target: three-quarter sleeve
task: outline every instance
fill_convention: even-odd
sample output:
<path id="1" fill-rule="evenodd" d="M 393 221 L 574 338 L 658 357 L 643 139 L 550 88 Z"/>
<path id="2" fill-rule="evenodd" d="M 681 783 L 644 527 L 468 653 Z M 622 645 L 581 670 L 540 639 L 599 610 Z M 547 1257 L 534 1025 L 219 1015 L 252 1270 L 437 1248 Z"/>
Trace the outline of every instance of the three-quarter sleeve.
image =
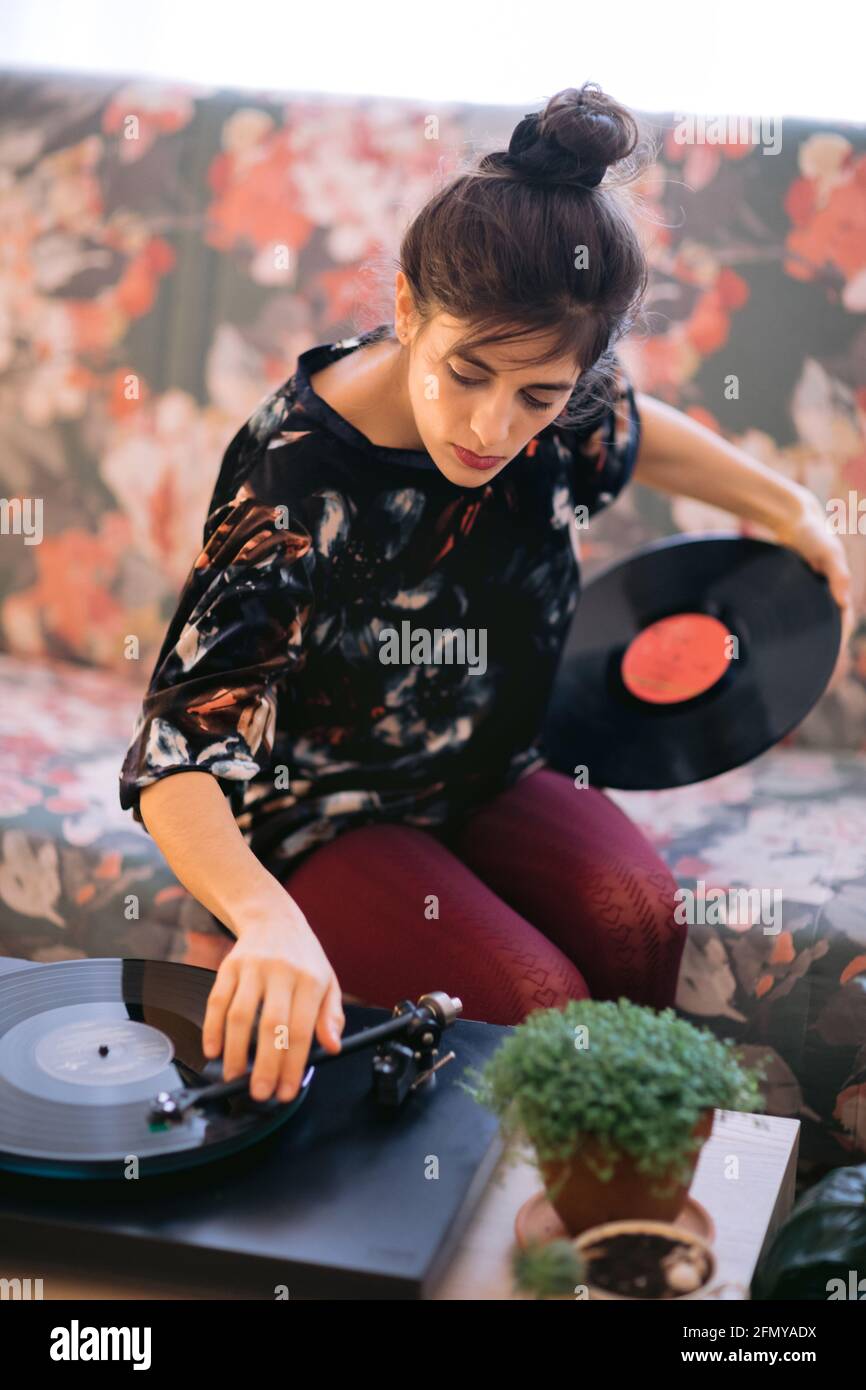
<path id="1" fill-rule="evenodd" d="M 596 418 L 579 431 L 555 427 L 561 441 L 565 441 L 573 458 L 576 500 L 585 504 L 590 517 L 610 505 L 630 480 L 635 468 L 640 443 L 641 425 L 633 385 L 620 359 L 613 353 L 612 358 L 613 373 L 612 384 L 608 399 Z"/>
<path id="2" fill-rule="evenodd" d="M 143 826 L 139 803 L 140 790 L 161 778 L 183 770 L 207 771 L 215 776 L 237 815 L 242 808 L 245 784 L 271 762 L 276 722 L 277 682 L 305 663 L 304 640 L 314 603 L 313 577 L 316 551 L 295 507 L 271 504 L 256 495 L 253 471 L 229 501 L 208 515 L 203 548 L 192 565 L 153 671 L 120 773 L 120 804 Z"/>

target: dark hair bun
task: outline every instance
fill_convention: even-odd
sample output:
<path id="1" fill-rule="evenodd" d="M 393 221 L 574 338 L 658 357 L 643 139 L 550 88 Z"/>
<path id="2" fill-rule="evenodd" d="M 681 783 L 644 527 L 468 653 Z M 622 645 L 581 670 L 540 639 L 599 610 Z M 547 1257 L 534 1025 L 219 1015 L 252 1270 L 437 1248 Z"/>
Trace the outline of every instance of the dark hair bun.
<path id="1" fill-rule="evenodd" d="M 533 182 L 573 185 L 579 188 L 593 188 L 602 181 L 609 165 L 624 159 L 634 151 L 640 138 L 637 122 L 628 110 L 601 91 L 597 83 L 587 82 L 580 88 L 566 88 L 554 95 L 541 112 L 527 114 L 517 125 L 512 135 L 507 153 L 488 155 L 482 163 L 483 168 Z"/>

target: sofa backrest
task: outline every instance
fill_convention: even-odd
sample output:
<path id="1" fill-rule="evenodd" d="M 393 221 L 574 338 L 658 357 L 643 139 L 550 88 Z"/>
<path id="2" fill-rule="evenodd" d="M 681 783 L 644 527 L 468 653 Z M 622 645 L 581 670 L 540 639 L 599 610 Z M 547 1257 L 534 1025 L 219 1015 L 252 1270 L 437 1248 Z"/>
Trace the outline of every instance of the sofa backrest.
<path id="1" fill-rule="evenodd" d="M 88 77 L 0 72 L 4 313 L 0 314 L 0 417 L 3 504 L 14 525 L 0 539 L 0 645 L 6 651 L 111 669 L 144 686 L 193 559 L 224 448 L 264 395 L 289 375 L 299 353 L 314 343 L 338 339 L 389 316 L 365 301 L 364 267 L 372 255 L 395 255 L 406 219 L 470 149 L 504 148 L 522 109 L 447 104 L 434 114 L 410 101 L 319 98 Z M 822 498 L 863 498 L 863 531 L 844 535 L 861 613 L 866 599 L 866 471 L 864 358 L 866 293 L 866 128 L 786 120 L 779 150 L 758 141 L 716 144 L 711 133 L 682 140 L 678 116 L 640 114 L 660 156 L 634 189 L 653 273 L 647 304 L 649 332 L 621 344 L 621 355 L 639 391 L 668 400 Z M 739 529 L 739 519 L 699 503 L 634 485 L 593 523 L 583 542 L 584 577 L 649 540 L 679 532 Z M 866 630 L 852 644 L 852 669 L 791 737 L 794 742 L 862 748 L 866 734 Z"/>

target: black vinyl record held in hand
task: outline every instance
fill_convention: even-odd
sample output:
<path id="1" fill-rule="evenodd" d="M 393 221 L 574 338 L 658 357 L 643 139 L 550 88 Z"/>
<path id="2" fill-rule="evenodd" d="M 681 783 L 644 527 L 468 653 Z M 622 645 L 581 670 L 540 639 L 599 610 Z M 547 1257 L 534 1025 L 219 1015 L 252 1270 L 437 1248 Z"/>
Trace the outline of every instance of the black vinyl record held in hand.
<path id="1" fill-rule="evenodd" d="M 842 619 L 826 579 L 789 547 L 751 538 L 712 535 L 675 537 L 653 543 L 597 575 L 583 591 L 552 689 L 541 744 L 550 767 L 570 775 L 585 766 L 590 785 L 630 790 L 662 789 L 700 782 L 747 763 L 778 742 L 803 720 L 825 689 L 838 659 Z"/>

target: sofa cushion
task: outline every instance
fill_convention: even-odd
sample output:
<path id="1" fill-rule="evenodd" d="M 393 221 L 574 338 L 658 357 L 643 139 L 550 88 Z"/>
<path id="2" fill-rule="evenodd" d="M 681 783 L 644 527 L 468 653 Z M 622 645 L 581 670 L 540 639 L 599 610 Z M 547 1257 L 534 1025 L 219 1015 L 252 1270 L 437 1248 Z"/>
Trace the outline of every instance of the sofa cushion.
<path id="1" fill-rule="evenodd" d="M 682 907 L 691 911 L 675 1006 L 684 1017 L 742 1045 L 745 1061 L 766 1055 L 769 1072 L 768 1111 L 801 1119 L 801 1172 L 852 1162 L 866 1154 L 866 756 L 852 752 L 805 751 L 784 742 L 750 764 L 699 784 L 659 792 L 608 792 L 651 839 L 683 888 Z"/>
<path id="2" fill-rule="evenodd" d="M 38 662 L 0 654 L 0 795 L 0 951 L 39 962 L 81 956 L 112 956 L 168 959 L 215 968 L 235 938 L 177 882 L 156 842 L 118 804 L 118 772 L 141 699 L 141 690 L 115 675 L 64 662 Z"/>
<path id="3" fill-rule="evenodd" d="M 676 998 L 677 1012 L 742 1045 L 745 1061 L 762 1056 L 769 1063 L 768 1111 L 801 1119 L 801 1173 L 866 1157 L 866 757 L 852 753 L 827 754 L 780 745 L 752 763 L 701 784 L 656 792 L 607 792 L 651 839 L 691 898 L 682 902 L 692 913 Z M 84 955 L 170 959 L 215 969 L 236 938 L 174 878 L 156 842 L 118 804 L 117 776 L 140 702 L 140 688 L 116 676 L 58 662 L 41 663 L 0 654 L 0 952 L 39 962 Z M 752 898 L 758 920 L 752 922 L 736 889 L 765 889 L 766 899 Z M 724 890 L 724 911 L 712 907 Z"/>

